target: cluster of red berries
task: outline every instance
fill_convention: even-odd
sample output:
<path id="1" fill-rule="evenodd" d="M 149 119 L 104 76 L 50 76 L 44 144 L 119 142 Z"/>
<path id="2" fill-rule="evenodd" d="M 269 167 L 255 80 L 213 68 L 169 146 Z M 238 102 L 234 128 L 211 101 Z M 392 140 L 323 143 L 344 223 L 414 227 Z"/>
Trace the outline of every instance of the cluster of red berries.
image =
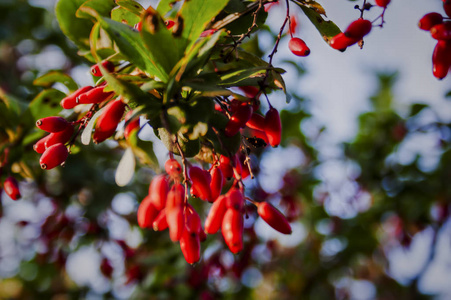
<path id="1" fill-rule="evenodd" d="M 354 21 L 349 25 L 345 31 L 340 33 L 332 38 L 329 42 L 331 47 L 338 50 L 343 51 L 348 47 L 355 44 L 361 40 L 366 35 L 371 31 L 372 25 L 371 21 L 360 18 Z"/>
<path id="2" fill-rule="evenodd" d="M 37 141 L 33 147 L 36 152 L 42 155 L 40 159 L 40 166 L 44 169 L 51 169 L 64 163 L 69 155 L 68 145 L 73 141 L 76 135 L 86 126 L 88 121 L 93 117 L 94 110 L 90 110 L 85 116 L 78 120 L 71 122 L 60 116 L 51 116 L 40 119 L 36 122 L 36 126 L 40 129 L 50 133 Z M 115 95 L 114 92 L 105 92 L 106 82 L 95 87 L 91 86 L 84 86 L 61 100 L 60 105 L 65 109 L 71 109 L 82 104 L 94 104 L 98 108 L 103 107 L 103 111 L 97 119 L 94 132 L 92 138 L 95 143 L 100 143 L 113 135 L 125 112 L 126 104 L 119 98 L 113 99 Z M 126 137 L 139 126 L 139 118 L 130 121 L 126 127 L 123 135 Z M 115 68 L 114 64 L 109 61 L 102 61 L 102 66 L 110 72 L 113 72 Z M 102 76 L 100 69 L 98 65 L 94 65 L 91 69 L 91 73 L 95 76 Z M 77 131 L 76 129 L 77 124 L 79 126 Z"/>
<path id="3" fill-rule="evenodd" d="M 433 70 L 433 75 L 440 80 L 446 77 L 451 67 L 451 21 L 448 20 L 451 16 L 451 0 L 443 0 L 443 7 L 448 18 L 445 18 L 440 14 L 436 12 L 432 12 L 425 15 L 421 18 L 418 24 L 419 28 L 426 31 L 430 31 L 432 37 L 438 41 L 433 52 L 432 58 Z"/>
<path id="4" fill-rule="evenodd" d="M 157 231 L 168 229 L 171 240 L 175 242 L 179 241 L 181 249 L 186 261 L 191 264 L 200 260 L 200 243 L 206 239 L 206 233 L 214 234 L 221 230 L 226 244 L 233 253 L 239 253 L 243 248 L 243 242 L 245 202 L 243 187 L 239 185 L 239 181 L 235 180 L 228 191 L 221 195 L 227 179 L 236 168 L 232 159 L 221 156 L 208 172 L 196 166 L 190 166 L 186 186 L 190 183 L 190 195 L 213 204 L 206 219 L 203 230 L 200 216 L 188 202 L 188 194 L 186 188 L 181 182 L 182 169 L 178 161 L 172 158 L 165 163 L 165 169 L 168 175 L 158 175 L 151 182 L 148 195 L 142 201 L 138 209 L 137 216 L 139 226 L 143 228 L 152 228 Z M 270 204 L 266 202 L 260 203 L 248 200 L 258 206 L 258 214 L 273 228 L 285 234 L 291 234 L 290 224 L 283 214 Z"/>

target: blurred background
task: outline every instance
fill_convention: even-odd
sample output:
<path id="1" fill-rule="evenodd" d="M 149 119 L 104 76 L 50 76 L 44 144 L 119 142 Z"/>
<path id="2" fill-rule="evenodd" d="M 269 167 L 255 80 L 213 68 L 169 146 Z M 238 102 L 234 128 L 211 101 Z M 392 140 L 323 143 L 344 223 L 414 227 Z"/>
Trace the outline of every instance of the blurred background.
<path id="1" fill-rule="evenodd" d="M 280 110 L 284 129 L 282 146 L 251 154 L 254 162 L 260 161 L 256 179 L 245 181 L 249 198 L 269 201 L 282 210 L 292 223 L 293 233 L 289 236 L 278 234 L 256 216 L 255 208 L 248 207 L 249 218 L 245 222 L 245 250 L 236 256 L 230 253 L 219 234 L 208 238 L 202 245 L 202 260 L 192 267 L 186 263 L 178 246 L 170 241 L 167 233 L 142 230 L 136 225 L 136 208 L 145 195 L 155 171 L 144 167 L 138 169 L 131 184 L 120 189 L 114 182 L 114 173 L 122 152 L 115 142 L 86 146 L 68 160 L 65 168 L 41 172 L 30 142 L 20 153 L 34 179 L 20 181 L 23 199 L 14 202 L 3 192 L 1 196 L 0 241 L 0 299 L 7 299 L 368 299 L 451 299 L 451 224 L 450 220 L 451 178 L 450 128 L 451 114 L 451 80 L 449 76 L 440 81 L 433 77 L 431 58 L 435 44 L 429 33 L 417 28 L 418 20 L 429 11 L 443 13 L 442 1 L 393 0 L 386 10 L 383 28 L 375 27 L 366 38 L 363 50 L 354 45 L 342 53 L 329 47 L 297 6 L 291 4 L 290 11 L 298 20 L 295 36 L 301 37 L 310 46 L 311 54 L 305 58 L 296 57 L 288 49 L 289 36 L 283 36 L 273 64 L 288 71 L 283 75 L 292 99 L 287 103 L 282 92 L 269 95 L 272 104 Z M 54 13 L 55 0 L 0 0 L 0 100 L 12 99 L 26 106 L 43 88 L 32 85 L 35 79 L 50 70 L 61 70 L 71 75 L 80 86 L 93 84 L 89 63 L 77 55 L 77 49 L 60 31 Z M 284 4 L 271 6 L 266 26 L 250 42 L 266 61 L 286 13 Z M 361 14 L 354 7 L 363 1 L 338 0 L 321 2 L 327 14 L 342 30 Z M 149 125 L 140 132 L 140 139 L 152 141 L 161 166 L 168 157 L 167 151 L 153 134 Z M 0 121 L 0 151 L 5 143 L 9 123 Z M 382 11 L 376 7 L 365 13 L 365 17 L 373 21 Z M 138 1 L 145 7 L 159 1 Z M 204 218 L 209 209 L 198 207 Z M 62 85 L 55 88 L 67 93 L 67 88 Z M 22 167 L 12 165 L 12 171 Z"/>

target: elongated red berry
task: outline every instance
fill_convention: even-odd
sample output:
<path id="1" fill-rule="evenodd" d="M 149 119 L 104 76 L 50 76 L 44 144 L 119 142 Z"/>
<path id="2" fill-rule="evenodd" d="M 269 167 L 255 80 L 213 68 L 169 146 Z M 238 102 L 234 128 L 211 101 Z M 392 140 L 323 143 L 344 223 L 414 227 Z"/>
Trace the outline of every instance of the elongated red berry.
<path id="1" fill-rule="evenodd" d="M 280 143 L 281 141 L 282 127 L 280 117 L 278 112 L 275 108 L 271 107 L 265 116 L 265 130 L 264 130 L 267 136 L 269 144 L 273 147 L 277 147 Z"/>
<path id="2" fill-rule="evenodd" d="M 180 175 L 182 171 L 181 165 L 180 164 L 177 160 L 172 158 L 173 159 L 168 159 L 165 164 L 165 170 L 170 177 L 174 178 L 178 178 Z"/>
<path id="3" fill-rule="evenodd" d="M 221 155 L 219 160 L 220 162 L 219 168 L 220 168 L 225 178 L 232 178 L 233 176 L 233 168 L 231 159 L 229 157 L 222 155 Z"/>
<path id="4" fill-rule="evenodd" d="M 47 148 L 55 144 L 60 143 L 65 144 L 69 141 L 72 136 L 74 132 L 74 128 L 73 126 L 69 126 L 64 130 L 59 132 L 51 133 L 48 136 L 45 141 L 45 148 Z"/>
<path id="5" fill-rule="evenodd" d="M 262 131 L 264 131 L 265 124 L 265 120 L 264 116 L 261 115 L 256 113 L 253 113 L 250 119 L 247 121 L 246 126 L 250 128 Z"/>
<path id="6" fill-rule="evenodd" d="M 101 64 L 109 73 L 114 72 L 115 68 L 114 64 L 110 61 L 107 60 L 103 61 L 102 60 Z M 91 67 L 91 74 L 97 77 L 103 76 L 102 75 L 102 74 L 98 64 L 97 64 Z"/>
<path id="7" fill-rule="evenodd" d="M 451 17 L 451 1 L 449 0 L 443 0 L 443 7 L 446 14 L 450 19 Z"/>
<path id="8" fill-rule="evenodd" d="M 251 98 L 255 98 L 259 94 L 260 90 L 258 87 L 252 86 L 241 86 L 240 89 L 245 93 L 246 97 Z"/>
<path id="9" fill-rule="evenodd" d="M 169 189 L 169 185 L 167 179 L 164 175 L 159 175 L 155 177 L 154 177 L 149 187 L 149 194 L 151 201 L 158 210 L 162 210 L 166 205 L 166 202 Z"/>
<path id="10" fill-rule="evenodd" d="M 166 215 L 166 209 L 162 209 L 158 214 L 152 224 L 153 229 L 156 231 L 162 231 L 168 228 L 168 225 Z"/>
<path id="11" fill-rule="evenodd" d="M 309 55 L 310 53 L 310 49 L 302 39 L 295 37 L 290 39 L 288 46 L 291 52 L 297 56 L 299 56 L 304 57 Z"/>
<path id="12" fill-rule="evenodd" d="M 201 220 L 199 215 L 190 204 L 187 205 L 188 209 L 186 210 L 185 219 L 185 228 L 189 233 L 193 233 L 198 234 L 202 231 L 202 227 Z"/>
<path id="13" fill-rule="evenodd" d="M 451 22 L 446 22 L 433 26 L 430 30 L 431 35 L 434 39 L 441 40 L 451 40 Z"/>
<path id="14" fill-rule="evenodd" d="M 40 165 L 42 169 L 52 169 L 57 166 L 61 165 L 67 158 L 69 154 L 67 148 L 64 144 L 60 143 L 51 146 L 47 148 L 41 156 L 40 161 Z"/>
<path id="15" fill-rule="evenodd" d="M 175 207 L 180 207 L 184 205 L 185 190 L 183 185 L 179 183 L 175 183 L 171 188 L 167 196 L 166 208 L 169 210 Z"/>
<path id="16" fill-rule="evenodd" d="M 115 128 L 113 129 L 108 130 L 110 131 L 99 130 L 95 130 L 94 134 L 93 134 L 92 138 L 95 144 L 101 143 L 102 142 L 109 138 L 115 133 L 116 129 Z"/>
<path id="17" fill-rule="evenodd" d="M 42 154 L 46 149 L 46 148 L 45 144 L 50 135 L 47 135 L 36 142 L 33 146 L 33 148 L 37 153 Z"/>
<path id="18" fill-rule="evenodd" d="M 203 170 L 198 167 L 194 166 L 192 166 L 189 170 L 189 176 L 192 182 L 192 186 L 195 193 L 200 199 L 207 201 L 211 201 L 211 194 L 210 183 L 206 175 Z"/>
<path id="19" fill-rule="evenodd" d="M 180 247 L 185 259 L 189 264 L 193 264 L 199 261 L 200 259 L 200 242 L 199 235 L 194 233 L 191 233 L 187 230 L 185 230 L 182 235 L 181 239 L 180 240 Z"/>
<path id="20" fill-rule="evenodd" d="M 235 254 L 239 253 L 243 248 L 243 232 L 244 228 L 243 223 L 243 217 L 242 213 L 234 209 L 228 209 L 225 214 L 223 219 L 222 226 L 222 233 L 225 241 L 231 252 Z"/>
<path id="21" fill-rule="evenodd" d="M 114 92 L 105 92 L 102 90 L 106 87 L 102 85 L 92 89 L 87 92 L 83 93 L 76 97 L 76 103 L 79 104 L 89 104 L 100 103 L 109 99 L 113 96 Z"/>
<path id="22" fill-rule="evenodd" d="M 36 126 L 40 129 L 50 133 L 64 131 L 67 127 L 71 126 L 69 122 L 65 119 L 61 117 L 57 116 L 50 116 L 52 117 L 47 117 L 40 119 L 36 121 Z"/>
<path id="23" fill-rule="evenodd" d="M 19 189 L 19 185 L 17 181 L 14 177 L 10 176 L 6 178 L 3 184 L 3 188 L 4 188 L 6 194 L 13 200 L 17 200 L 21 198 L 20 190 Z"/>
<path id="24" fill-rule="evenodd" d="M 139 22 L 134 25 L 134 29 L 138 30 L 136 31 L 141 31 L 142 29 L 142 22 Z"/>
<path id="25" fill-rule="evenodd" d="M 268 144 L 269 144 L 268 138 L 265 132 L 260 130 L 254 129 L 249 129 L 249 136 L 254 138 L 258 138 L 262 140 L 266 144 L 260 145 L 264 147 L 265 146 Z"/>
<path id="26" fill-rule="evenodd" d="M 384 7 L 384 8 L 388 6 L 388 4 L 392 1 L 390 0 L 375 0 L 376 5 L 380 7 Z"/>
<path id="27" fill-rule="evenodd" d="M 140 118 L 138 117 L 136 118 L 135 118 L 129 122 L 128 123 L 125 127 L 124 132 L 124 138 L 127 139 L 129 138 L 132 133 L 139 130 L 140 128 Z"/>
<path id="28" fill-rule="evenodd" d="M 219 196 L 221 193 L 223 185 L 224 180 L 223 175 L 221 169 L 215 166 L 216 167 L 213 167 L 210 173 L 211 173 L 211 180 L 210 184 L 211 194 L 211 200 L 212 202 L 216 200 Z"/>
<path id="29" fill-rule="evenodd" d="M 185 227 L 185 223 L 184 208 L 181 206 L 177 206 L 166 210 L 166 217 L 169 229 L 169 231 L 170 239 L 174 242 L 179 241 L 181 237 Z"/>
<path id="30" fill-rule="evenodd" d="M 96 125 L 96 129 L 99 129 L 103 131 L 107 131 L 112 129 L 116 129 L 125 111 L 125 104 L 120 100 L 114 100 L 107 104 L 103 112 L 97 120 Z"/>
<path id="31" fill-rule="evenodd" d="M 240 105 L 239 105 L 235 112 L 233 113 L 226 126 L 225 131 L 225 135 L 230 137 L 238 133 L 239 130 L 244 127 L 247 122 L 250 118 L 252 114 L 252 106 L 249 105 L 245 103 L 244 103 Z"/>
<path id="32" fill-rule="evenodd" d="M 290 22 L 289 26 L 290 32 L 291 34 L 295 34 L 296 33 L 297 25 L 297 19 L 295 15 L 291 15 L 293 16 L 290 16 Z"/>
<path id="33" fill-rule="evenodd" d="M 175 24 L 176 23 L 172 20 L 168 20 L 164 22 L 166 23 L 165 24 L 167 29 L 171 29 Z"/>
<path id="34" fill-rule="evenodd" d="M 70 109 L 74 108 L 77 104 L 77 97 L 82 94 L 87 92 L 94 88 L 91 86 L 85 86 L 80 88 L 70 95 L 66 97 L 61 100 L 60 105 L 65 109 Z"/>
<path id="35" fill-rule="evenodd" d="M 357 19 L 350 24 L 344 32 L 345 36 L 349 38 L 354 39 L 360 40 L 361 39 L 370 32 L 372 28 L 372 24 L 371 21 L 363 19 Z"/>
<path id="36" fill-rule="evenodd" d="M 139 205 L 137 213 L 137 217 L 138 225 L 142 228 L 151 228 L 153 227 L 153 223 L 159 212 L 155 207 L 151 201 L 149 196 L 146 196 Z"/>
<path id="37" fill-rule="evenodd" d="M 433 74 L 436 78 L 441 79 L 445 78 L 447 75 L 451 66 L 451 40 L 439 40 L 435 48 L 432 56 L 433 70 Z"/>
<path id="38" fill-rule="evenodd" d="M 267 202 L 262 202 L 258 204 L 258 209 L 257 211 L 260 217 L 269 225 L 276 230 L 282 233 L 287 234 L 291 234 L 292 232 L 291 226 L 285 216 L 276 208 L 271 204 Z"/>
<path id="39" fill-rule="evenodd" d="M 240 190 L 236 188 L 233 188 L 227 193 L 226 198 L 226 207 L 229 209 L 233 209 L 241 212 L 243 210 L 244 206 L 244 198 L 243 194 Z"/>
<path id="40" fill-rule="evenodd" d="M 214 234 L 218 231 L 221 226 L 223 219 L 225 213 L 227 209 L 226 204 L 226 196 L 222 195 L 218 197 L 218 198 L 213 204 L 211 207 L 207 217 L 205 221 L 205 231 L 209 234 Z"/>
<path id="41" fill-rule="evenodd" d="M 431 12 L 423 16 L 420 20 L 418 24 L 418 27 L 423 30 L 429 31 L 433 26 L 440 24 L 443 22 L 443 16 L 440 14 L 435 12 Z"/>
<path id="42" fill-rule="evenodd" d="M 352 38 L 348 37 L 342 32 L 333 37 L 329 42 L 330 46 L 335 49 L 338 50 L 343 51 L 348 47 L 358 42 L 359 40 L 360 39 Z"/>

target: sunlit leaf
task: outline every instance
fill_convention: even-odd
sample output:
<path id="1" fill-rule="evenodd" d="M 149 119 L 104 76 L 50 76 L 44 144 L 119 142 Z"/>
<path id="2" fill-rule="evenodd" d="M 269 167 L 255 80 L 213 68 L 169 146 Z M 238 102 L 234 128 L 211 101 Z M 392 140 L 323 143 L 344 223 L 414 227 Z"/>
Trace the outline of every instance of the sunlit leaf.
<path id="1" fill-rule="evenodd" d="M 102 113 L 104 109 L 105 108 L 102 108 L 94 114 L 84 129 L 81 136 L 81 140 L 82 144 L 87 145 L 90 143 L 93 129 L 95 124 L 95 122 L 97 119 Z"/>
<path id="2" fill-rule="evenodd" d="M 135 161 L 135 157 L 133 153 L 133 151 L 130 147 L 125 149 L 125 151 L 120 161 L 116 170 L 115 177 L 115 181 L 117 185 L 122 187 L 127 185 L 130 182 L 134 175 L 136 162 Z"/>
<path id="3" fill-rule="evenodd" d="M 89 50 L 89 35 L 93 24 L 90 20 L 82 19 L 76 17 L 76 12 L 79 8 L 86 0 L 59 0 L 56 5 L 56 16 L 59 23 L 61 29 L 65 35 L 69 38 L 79 47 L 83 50 Z"/>
<path id="4" fill-rule="evenodd" d="M 68 75 L 60 71 L 51 71 L 34 80 L 33 83 L 34 85 L 41 86 L 47 88 L 51 87 L 53 84 L 57 83 L 61 83 L 65 85 L 69 90 L 71 92 L 72 92 L 78 89 L 78 86 L 74 80 Z"/>

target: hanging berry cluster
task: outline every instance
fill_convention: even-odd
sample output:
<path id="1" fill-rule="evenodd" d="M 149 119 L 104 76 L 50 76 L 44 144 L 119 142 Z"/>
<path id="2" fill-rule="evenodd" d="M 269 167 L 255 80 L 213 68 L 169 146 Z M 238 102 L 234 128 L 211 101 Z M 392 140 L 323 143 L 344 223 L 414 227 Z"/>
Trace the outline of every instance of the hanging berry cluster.
<path id="1" fill-rule="evenodd" d="M 432 12 L 425 15 L 419 20 L 418 27 L 423 30 L 429 31 L 431 35 L 437 42 L 432 55 L 433 75 L 440 80 L 446 77 L 451 67 L 451 22 L 449 19 L 451 16 L 451 0 L 443 0 L 443 7 L 447 17 L 445 17 L 441 14 L 436 12 Z"/>

